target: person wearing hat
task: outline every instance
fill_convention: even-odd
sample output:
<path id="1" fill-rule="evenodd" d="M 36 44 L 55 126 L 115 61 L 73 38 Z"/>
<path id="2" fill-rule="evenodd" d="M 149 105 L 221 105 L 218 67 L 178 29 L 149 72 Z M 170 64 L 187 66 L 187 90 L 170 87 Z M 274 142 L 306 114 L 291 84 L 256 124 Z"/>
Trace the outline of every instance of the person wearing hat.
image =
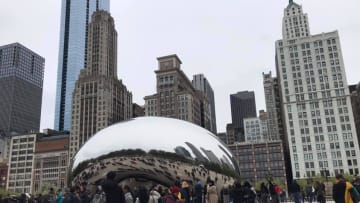
<path id="1" fill-rule="evenodd" d="M 169 189 L 170 194 L 168 194 L 165 198 L 165 203 L 182 203 L 183 201 L 178 198 L 179 192 L 180 194 L 180 189 L 176 186 L 174 186 Z"/>

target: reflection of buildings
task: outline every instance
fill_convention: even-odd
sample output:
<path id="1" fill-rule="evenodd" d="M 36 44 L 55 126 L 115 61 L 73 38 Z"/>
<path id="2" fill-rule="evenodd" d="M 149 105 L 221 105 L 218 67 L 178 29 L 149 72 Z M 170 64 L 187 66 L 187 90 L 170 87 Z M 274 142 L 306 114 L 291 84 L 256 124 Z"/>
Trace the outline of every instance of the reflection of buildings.
<path id="1" fill-rule="evenodd" d="M 176 154 L 186 157 L 192 158 L 191 157 L 191 156 L 190 152 L 183 147 L 181 146 L 177 146 L 174 150 Z"/>
<path id="2" fill-rule="evenodd" d="M 117 33 L 115 29 L 114 20 L 107 11 L 98 11 L 93 14 L 91 23 L 89 24 L 88 37 L 87 60 L 86 68 L 82 70 L 76 83 L 73 95 L 72 105 L 72 112 L 70 142 L 70 158 L 74 155 L 82 145 L 98 131 L 114 123 L 132 118 L 132 94 L 128 91 L 126 87 L 117 77 Z"/>
<path id="3" fill-rule="evenodd" d="M 198 161 L 202 162 L 206 162 L 207 160 L 197 148 L 192 144 L 188 142 L 185 142 L 185 143 L 192 151 Z"/>
<path id="4" fill-rule="evenodd" d="M 278 178 L 282 180 L 282 181 L 286 181 L 285 161 L 284 156 L 283 145 L 281 141 L 269 141 L 271 142 L 257 143 L 236 143 L 228 146 L 232 151 L 236 158 L 239 164 L 241 178 L 244 180 L 249 180 L 252 182 L 260 181 L 270 176 L 274 178 Z"/>
<path id="5" fill-rule="evenodd" d="M 110 11 L 110 0 L 103 0 L 99 1 L 89 0 L 62 0 L 61 17 L 60 40 L 58 63 L 57 86 L 55 110 L 55 117 L 54 128 L 61 131 L 64 130 L 69 131 L 71 126 L 72 106 L 72 95 L 75 87 L 75 83 L 78 78 L 81 69 L 86 68 L 87 57 L 87 53 L 88 41 L 87 41 L 89 25 L 90 20 L 93 13 L 98 10 L 103 10 Z"/>
<path id="6" fill-rule="evenodd" d="M 43 184 L 48 183 L 57 183 L 51 186 L 66 186 L 66 178 L 68 159 L 67 153 L 68 149 L 68 135 L 63 134 L 52 130 L 48 130 L 44 133 L 20 135 L 12 136 L 10 144 L 11 153 L 9 159 L 8 179 L 7 188 L 10 191 L 20 193 L 34 193 L 34 187 L 38 192 L 40 188 L 39 181 L 44 181 Z"/>
<path id="7" fill-rule="evenodd" d="M 215 155 L 213 151 L 204 149 L 205 148 L 200 148 L 208 158 L 211 162 L 216 163 L 220 165 L 221 164 L 219 160 L 216 155 Z"/>
<path id="8" fill-rule="evenodd" d="M 33 179 L 32 192 L 35 194 L 43 192 L 51 186 L 55 188 L 63 188 L 67 185 L 68 165 L 69 161 L 68 160 L 69 156 L 68 154 L 69 138 L 69 134 L 59 134 L 59 135 L 40 137 L 42 138 L 37 139 L 35 147 L 35 152 L 34 167 L 33 171 L 34 175 Z"/>
<path id="9" fill-rule="evenodd" d="M 327 168 L 332 176 L 340 173 L 359 174 L 360 153 L 353 116 L 349 91 L 347 83 L 344 64 L 339 35 L 337 31 L 310 35 L 308 16 L 303 11 L 301 6 L 292 1 L 288 5 L 284 10 L 283 25 L 283 35 L 281 40 L 276 41 L 276 66 L 281 92 L 281 107 L 283 111 L 283 117 L 291 159 L 291 167 L 294 178 L 314 177 L 320 174 L 323 168 Z"/>
<path id="10" fill-rule="evenodd" d="M 210 114 L 211 110 L 206 94 L 201 91 L 194 88 L 193 85 L 181 69 L 181 62 L 177 55 L 171 55 L 158 58 L 158 70 L 155 71 L 157 80 L 157 93 L 144 98 L 145 102 L 145 116 L 157 116 L 175 118 L 191 122 L 212 131 Z"/>
<path id="11" fill-rule="evenodd" d="M 6 187 L 7 182 L 8 178 L 7 174 L 8 172 L 8 164 L 6 162 L 2 162 L 0 159 L 0 188 L 5 189 Z"/>
<path id="12" fill-rule="evenodd" d="M 138 117 L 145 116 L 145 111 L 144 107 L 139 105 L 135 103 L 133 103 L 132 106 L 132 110 L 133 114 L 132 117 L 134 118 Z"/>

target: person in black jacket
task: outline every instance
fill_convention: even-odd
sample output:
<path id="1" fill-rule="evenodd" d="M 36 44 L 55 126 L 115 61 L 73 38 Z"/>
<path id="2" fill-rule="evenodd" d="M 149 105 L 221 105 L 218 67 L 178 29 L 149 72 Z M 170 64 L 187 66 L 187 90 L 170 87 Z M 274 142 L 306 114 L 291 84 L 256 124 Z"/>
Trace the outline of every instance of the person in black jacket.
<path id="1" fill-rule="evenodd" d="M 232 191 L 231 192 L 231 198 L 233 202 L 234 203 L 242 203 L 244 202 L 243 197 L 243 193 L 241 185 L 242 184 L 238 181 L 237 180 L 234 184 L 234 187 Z"/>
<path id="2" fill-rule="evenodd" d="M 122 203 L 126 202 L 125 201 L 124 195 L 122 190 L 121 187 L 120 188 L 115 180 L 116 175 L 114 171 L 113 173 L 112 171 L 107 174 L 107 178 L 103 181 L 102 186 L 102 188 L 105 193 L 107 202 Z"/>

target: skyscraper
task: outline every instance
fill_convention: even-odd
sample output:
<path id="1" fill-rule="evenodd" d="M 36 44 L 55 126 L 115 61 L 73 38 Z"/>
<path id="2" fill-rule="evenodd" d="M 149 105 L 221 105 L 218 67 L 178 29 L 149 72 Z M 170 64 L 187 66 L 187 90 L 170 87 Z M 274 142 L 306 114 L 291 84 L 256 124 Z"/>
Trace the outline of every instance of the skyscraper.
<path id="1" fill-rule="evenodd" d="M 41 113 L 42 93 L 43 88 L 44 68 L 45 59 L 29 49 L 18 43 L 14 43 L 8 45 L 0 46 L 0 126 L 0 134 L 7 135 L 11 133 L 26 133 L 32 131 L 39 131 Z"/>
<path id="2" fill-rule="evenodd" d="M 104 10 L 109 11 L 109 0 L 62 0 L 61 21 L 59 54 L 58 61 L 57 87 L 56 94 L 55 117 L 54 128 L 58 130 L 70 130 L 71 122 L 71 104 L 72 94 L 75 87 L 75 83 L 82 68 L 86 67 L 87 61 L 87 39 L 88 25 L 92 14 L 97 10 Z"/>
<path id="3" fill-rule="evenodd" d="M 302 7 L 290 0 L 289 5 L 284 9 L 283 26 L 283 39 L 276 41 L 276 58 L 277 72 L 281 89 L 281 97 L 285 128 L 290 152 L 293 178 L 312 177 L 318 175 L 333 175 L 341 173 L 359 174 L 359 150 L 351 104 L 338 32 L 336 31 L 314 35 L 310 35 L 309 25 L 307 15 L 303 13 Z"/>
<path id="4" fill-rule="evenodd" d="M 281 110 L 280 95 L 280 91 L 277 77 L 273 77 L 271 72 L 267 74 L 263 73 L 263 83 L 265 96 L 266 110 L 268 114 L 269 134 L 269 139 L 272 140 L 280 140 L 278 139 L 284 140 L 284 132 L 282 118 Z"/>
<path id="5" fill-rule="evenodd" d="M 250 91 L 244 91 L 234 94 L 230 95 L 231 109 L 232 123 L 235 128 L 239 128 L 243 129 L 243 119 L 246 118 L 253 118 L 257 116 L 256 113 L 256 108 L 255 97 L 254 92 Z"/>
<path id="6" fill-rule="evenodd" d="M 70 136 L 70 157 L 72 157 L 83 144 L 93 135 L 98 131 L 114 123 L 132 118 L 132 94 L 128 91 L 126 87 L 117 77 L 117 33 L 115 29 L 114 20 L 107 11 L 98 11 L 93 14 L 88 33 L 87 62 L 86 68 L 82 70 L 76 83 L 73 94 L 72 105 L 72 122 Z"/>
<path id="7" fill-rule="evenodd" d="M 203 108 L 207 108 L 210 110 L 206 110 L 210 113 L 210 131 L 211 131 L 215 134 L 217 134 L 216 121 L 215 107 L 215 103 L 214 92 L 209 82 L 203 74 L 198 74 L 193 76 L 192 84 L 196 90 L 203 92 L 203 93 L 208 101 L 208 106 L 207 106 Z"/>
<path id="8" fill-rule="evenodd" d="M 210 130 L 211 123 L 210 116 L 210 110 L 207 98 L 203 92 L 195 89 L 193 85 L 181 69 L 181 63 L 182 63 L 177 55 L 168 55 L 170 56 L 158 57 L 158 65 L 159 69 L 155 71 L 157 79 L 157 93 L 144 98 L 145 102 L 145 116 L 158 116 L 175 118 L 191 122 Z"/>

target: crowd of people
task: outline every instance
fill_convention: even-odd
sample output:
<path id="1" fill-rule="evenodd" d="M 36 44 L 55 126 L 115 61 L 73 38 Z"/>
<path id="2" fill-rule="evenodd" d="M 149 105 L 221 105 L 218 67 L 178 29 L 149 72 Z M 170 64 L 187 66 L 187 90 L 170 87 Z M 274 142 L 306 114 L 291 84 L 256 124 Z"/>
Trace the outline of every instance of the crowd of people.
<path id="1" fill-rule="evenodd" d="M 142 185 L 131 188 L 129 185 L 119 185 L 114 172 L 109 172 L 100 185 L 96 186 L 96 190 L 90 191 L 86 181 L 79 186 L 72 187 L 63 192 L 60 190 L 56 191 L 51 187 L 46 195 L 42 195 L 32 196 L 28 194 L 22 194 L 18 197 L 9 196 L 0 198 L 0 203 L 268 203 L 291 202 L 299 203 L 306 202 L 312 203 L 313 202 L 326 203 L 326 188 L 323 182 L 308 182 L 306 186 L 301 188 L 299 184 L 295 181 L 288 185 L 287 191 L 271 181 L 261 183 L 260 189 L 256 190 L 250 183 L 246 181 L 242 183 L 237 181 L 230 185 L 225 185 L 222 189 L 217 188 L 214 180 L 208 179 L 204 185 L 199 179 L 194 183 L 189 184 L 186 180 L 178 180 L 170 187 L 165 187 L 158 184 L 154 184 L 148 188 Z M 342 175 L 336 175 L 336 181 L 333 186 L 332 197 L 335 203 L 358 203 L 360 200 L 360 179 L 356 175 L 352 182 L 346 181 Z"/>

